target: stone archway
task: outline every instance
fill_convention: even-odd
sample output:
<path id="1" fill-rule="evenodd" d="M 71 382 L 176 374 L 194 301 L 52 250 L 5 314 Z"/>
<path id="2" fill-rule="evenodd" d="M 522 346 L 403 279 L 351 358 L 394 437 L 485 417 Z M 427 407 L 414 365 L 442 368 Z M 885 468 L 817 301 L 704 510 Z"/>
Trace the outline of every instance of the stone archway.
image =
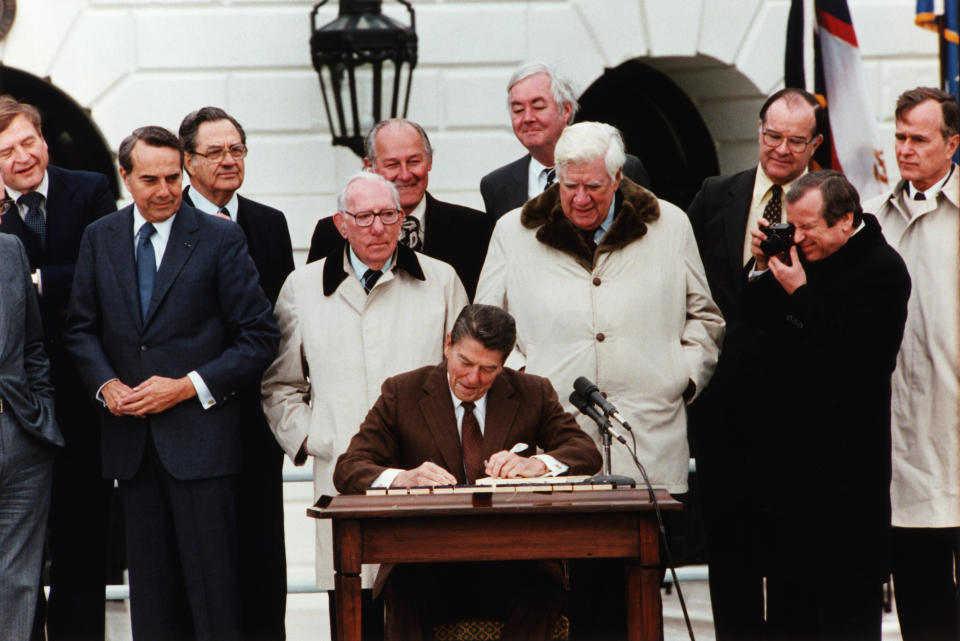
<path id="1" fill-rule="evenodd" d="M 581 109 L 576 120 L 596 120 L 613 124 L 621 131 L 628 152 L 639 156 L 651 177 L 652 189 L 658 196 L 685 209 L 690 203 L 705 178 L 719 173 L 717 154 L 713 139 L 698 109 L 682 89 L 665 74 L 639 60 L 631 60 L 613 69 L 609 69 L 588 88 L 580 98 Z"/>

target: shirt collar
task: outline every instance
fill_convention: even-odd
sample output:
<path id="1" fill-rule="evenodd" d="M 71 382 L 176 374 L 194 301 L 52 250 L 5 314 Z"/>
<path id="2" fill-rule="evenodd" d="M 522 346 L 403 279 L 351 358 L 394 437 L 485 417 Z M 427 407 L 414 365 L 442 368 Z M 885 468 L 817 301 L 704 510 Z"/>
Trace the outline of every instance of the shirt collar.
<path id="1" fill-rule="evenodd" d="M 482 397 L 474 401 L 475 409 L 475 414 L 480 414 L 485 415 L 486 404 L 489 391 L 482 396 Z M 445 374 L 454 408 L 456 410 L 463 402 L 455 395 L 449 382 L 449 374 Z"/>
<path id="2" fill-rule="evenodd" d="M 762 166 L 758 164 L 757 168 L 756 177 L 754 183 L 753 202 L 757 202 L 762 199 L 775 183 L 767 176 L 763 170 Z M 783 194 L 786 194 L 795 180 L 782 184 Z M 801 176 L 807 173 L 806 168 Z"/>
<path id="3" fill-rule="evenodd" d="M 49 185 L 48 174 L 45 169 L 41 182 L 34 191 L 41 194 L 46 201 Z M 7 186 L 6 189 L 10 198 L 16 202 L 24 193 L 16 190 L 11 187 Z"/>
<path id="4" fill-rule="evenodd" d="M 191 184 L 190 195 L 190 200 L 194 203 L 194 207 L 208 214 L 214 214 L 219 213 L 220 207 L 212 203 L 201 194 L 199 190 L 195 188 Z M 239 203 L 237 192 L 234 192 L 230 199 L 225 206 L 229 213 L 231 220 L 236 221 L 236 217 Z"/>
<path id="5" fill-rule="evenodd" d="M 351 266 L 357 278 L 363 281 L 363 277 L 366 272 L 370 268 L 358 258 L 348 242 L 348 253 Z M 391 255 L 385 262 L 380 271 L 383 273 L 389 272 L 393 262 L 393 255 Z"/>
<path id="6" fill-rule="evenodd" d="M 175 213 L 165 220 L 160 222 L 152 223 L 155 229 L 155 233 L 166 243 L 169 237 L 173 222 L 177 214 Z M 133 208 L 133 236 L 136 239 L 141 227 L 147 222 L 140 212 L 135 202 Z"/>
<path id="7" fill-rule="evenodd" d="M 943 190 L 947 183 L 950 179 L 955 169 L 955 165 L 951 163 L 950 169 L 943 178 L 926 190 L 922 192 L 927 200 L 935 200 L 939 192 Z M 905 186 L 906 198 L 913 199 L 915 195 L 918 191 L 910 181 L 905 181 Z"/>

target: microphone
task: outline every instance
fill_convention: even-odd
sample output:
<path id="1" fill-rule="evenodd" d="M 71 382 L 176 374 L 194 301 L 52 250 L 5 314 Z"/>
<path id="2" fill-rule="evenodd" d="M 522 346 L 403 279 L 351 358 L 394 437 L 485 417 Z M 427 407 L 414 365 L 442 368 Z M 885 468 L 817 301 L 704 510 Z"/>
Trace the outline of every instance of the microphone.
<path id="1" fill-rule="evenodd" d="M 569 397 L 570 402 L 583 414 L 589 417 L 599 426 L 601 430 L 606 430 L 615 438 L 622 443 L 626 445 L 626 441 L 623 436 L 614 432 L 609 423 L 609 420 L 594 407 L 576 391 L 572 391 Z"/>
<path id="2" fill-rule="evenodd" d="M 608 401 L 601 393 L 597 386 L 592 383 L 589 379 L 581 376 L 574 381 L 574 388 L 576 393 L 586 400 L 594 404 L 602 411 L 605 416 L 612 418 L 628 430 L 632 432 L 632 429 L 613 404 Z"/>

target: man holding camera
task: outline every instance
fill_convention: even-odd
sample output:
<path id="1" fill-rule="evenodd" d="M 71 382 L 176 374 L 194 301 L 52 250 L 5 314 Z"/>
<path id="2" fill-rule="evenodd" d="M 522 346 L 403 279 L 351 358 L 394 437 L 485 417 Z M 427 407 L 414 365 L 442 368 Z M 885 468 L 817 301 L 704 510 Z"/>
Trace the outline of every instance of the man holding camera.
<path id="1" fill-rule="evenodd" d="M 763 220 L 752 233 L 751 253 L 756 261 L 746 286 L 745 309 L 747 322 L 754 328 L 765 357 L 756 361 L 754 401 L 756 458 L 745 463 L 753 468 L 764 546 L 761 561 L 767 583 L 766 619 L 772 639 L 881 639 L 882 584 L 888 572 L 891 460 L 890 423 L 891 380 L 906 318 L 911 282 L 902 258 L 885 241 L 875 217 L 862 211 L 857 190 L 837 171 L 817 171 L 798 178 L 785 197 L 787 218 L 793 229 L 781 229 L 777 243 Z"/>

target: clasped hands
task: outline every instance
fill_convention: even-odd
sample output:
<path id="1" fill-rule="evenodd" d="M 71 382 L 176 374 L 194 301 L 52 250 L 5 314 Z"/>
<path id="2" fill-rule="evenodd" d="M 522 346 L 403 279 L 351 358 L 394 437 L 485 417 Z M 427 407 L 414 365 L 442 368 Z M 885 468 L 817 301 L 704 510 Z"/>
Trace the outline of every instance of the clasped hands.
<path id="1" fill-rule="evenodd" d="M 118 379 L 113 379 L 103 386 L 101 394 L 109 411 L 116 416 L 132 415 L 142 417 L 148 414 L 160 413 L 173 406 L 196 395 L 196 391 L 191 380 L 186 376 L 176 379 L 159 376 L 152 376 L 135 387 L 131 388 Z"/>
<path id="2" fill-rule="evenodd" d="M 486 463 L 485 472 L 488 476 L 496 478 L 505 478 L 536 477 L 544 475 L 547 471 L 547 467 L 540 459 L 529 457 L 524 457 L 512 452 L 502 450 L 492 455 Z M 418 467 L 400 472 L 392 482 L 391 487 L 406 487 L 452 485 L 458 484 L 456 478 L 445 469 L 430 461 L 426 461 Z"/>
<path id="3" fill-rule="evenodd" d="M 769 269 L 775 278 L 788 295 L 792 295 L 796 290 L 807 282 L 805 271 L 800 262 L 796 245 L 791 245 L 789 250 L 790 264 L 786 264 L 780 255 L 768 256 L 761 250 L 761 242 L 767 238 L 766 233 L 762 230 L 770 224 L 762 217 L 758 222 L 758 228 L 751 230 L 751 241 L 750 250 L 755 260 L 755 270 L 762 271 Z"/>

